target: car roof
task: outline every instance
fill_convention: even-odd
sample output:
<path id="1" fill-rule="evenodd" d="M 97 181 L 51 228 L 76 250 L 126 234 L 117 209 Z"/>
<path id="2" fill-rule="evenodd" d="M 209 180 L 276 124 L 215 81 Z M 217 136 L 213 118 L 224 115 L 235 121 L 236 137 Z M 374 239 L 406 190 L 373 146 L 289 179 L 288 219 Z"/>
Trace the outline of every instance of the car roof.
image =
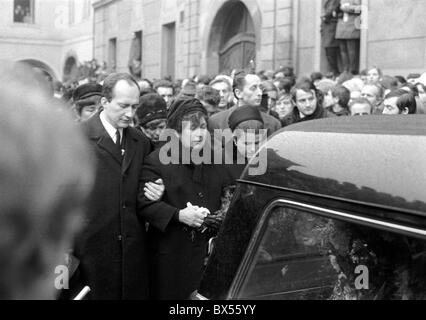
<path id="1" fill-rule="evenodd" d="M 426 135 L 426 115 L 404 115 L 392 116 L 375 115 L 371 116 L 341 117 L 335 117 L 312 121 L 303 122 L 289 126 L 280 131 L 280 133 L 287 131 L 314 132 L 352 133 L 355 134 L 376 134 L 399 135 Z"/>
<path id="2" fill-rule="evenodd" d="M 260 167 L 253 159 L 243 174 L 241 182 L 259 184 L 264 186 L 320 195 L 326 197 L 340 198 L 383 206 L 389 206 L 426 215 L 426 115 L 410 115 L 408 116 L 378 116 L 333 118 L 306 122 L 287 127 L 272 136 L 261 150 L 267 157 L 266 173 L 259 175 L 249 171 L 255 167 Z"/>

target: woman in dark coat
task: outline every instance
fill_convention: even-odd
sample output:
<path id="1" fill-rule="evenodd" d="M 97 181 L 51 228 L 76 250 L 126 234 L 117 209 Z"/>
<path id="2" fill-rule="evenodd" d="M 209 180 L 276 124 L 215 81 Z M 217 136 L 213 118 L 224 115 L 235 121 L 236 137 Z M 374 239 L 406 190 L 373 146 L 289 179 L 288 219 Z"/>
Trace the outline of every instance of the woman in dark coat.
<path id="1" fill-rule="evenodd" d="M 204 263 L 207 252 L 208 235 L 201 228 L 208 213 L 213 213 L 220 209 L 222 190 L 233 181 L 224 166 L 206 163 L 196 164 L 192 161 L 184 161 L 182 154 L 195 151 L 206 150 L 207 133 L 207 113 L 200 102 L 196 99 L 185 99 L 176 101 L 172 104 L 168 116 L 168 133 L 172 132 L 171 136 L 176 137 L 170 141 L 178 141 L 175 145 L 167 144 L 147 157 L 142 174 L 144 182 L 152 182 L 162 178 L 165 186 L 165 192 L 161 200 L 156 202 L 150 201 L 144 196 L 144 190 L 140 190 L 139 211 L 142 217 L 150 223 L 148 236 L 151 272 L 150 279 L 151 298 L 157 300 L 181 300 L 188 299 L 197 288 L 202 276 Z"/>

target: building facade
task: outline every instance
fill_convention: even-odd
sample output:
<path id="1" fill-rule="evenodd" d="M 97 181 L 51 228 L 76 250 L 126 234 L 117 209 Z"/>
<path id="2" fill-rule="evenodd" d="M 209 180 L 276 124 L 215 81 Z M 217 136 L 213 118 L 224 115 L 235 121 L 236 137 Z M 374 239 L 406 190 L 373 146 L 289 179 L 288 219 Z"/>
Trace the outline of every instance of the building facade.
<path id="1" fill-rule="evenodd" d="M 47 71 L 56 79 L 66 81 L 78 72 L 78 63 L 85 61 L 93 60 L 93 11 L 92 0 L 1 0 L 0 5 L 0 60 L 23 61 Z"/>
<path id="2" fill-rule="evenodd" d="M 281 66 L 293 66 L 299 74 L 308 74 L 315 70 L 327 71 L 325 51 L 321 44 L 321 34 L 320 30 L 323 1 L 318 0 L 102 0 L 97 0 L 94 5 L 95 11 L 95 57 L 99 60 L 106 61 L 112 70 L 121 71 L 128 71 L 132 60 L 141 67 L 141 77 L 156 78 L 167 76 L 175 78 L 183 78 L 197 74 L 214 74 L 234 68 L 246 67 L 252 59 L 256 62 L 256 70 L 274 70 Z M 426 10 L 426 0 L 363 0 L 364 18 L 360 50 L 360 67 L 379 65 L 386 73 L 406 75 L 411 72 L 424 72 L 426 68 L 426 29 L 423 14 Z"/>

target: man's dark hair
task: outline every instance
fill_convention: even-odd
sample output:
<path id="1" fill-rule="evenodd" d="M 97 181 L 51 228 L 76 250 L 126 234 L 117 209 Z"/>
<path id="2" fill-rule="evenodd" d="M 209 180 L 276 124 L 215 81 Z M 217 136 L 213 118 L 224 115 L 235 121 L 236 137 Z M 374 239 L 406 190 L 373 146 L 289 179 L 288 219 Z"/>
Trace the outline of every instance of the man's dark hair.
<path id="1" fill-rule="evenodd" d="M 401 87 L 403 88 L 405 87 L 409 89 L 412 94 L 416 97 L 420 96 L 419 95 L 419 91 L 416 85 L 406 82 L 408 83 L 406 83 Z"/>
<path id="2" fill-rule="evenodd" d="M 293 102 L 296 103 L 297 99 L 297 93 L 300 89 L 301 90 L 305 92 L 310 93 L 313 91 L 317 100 L 317 107 L 322 105 L 323 101 L 323 95 L 319 93 L 319 92 L 316 88 L 311 81 L 307 81 L 305 78 L 304 80 L 297 83 L 296 84 L 291 91 L 291 97 Z"/>
<path id="3" fill-rule="evenodd" d="M 396 78 L 391 76 L 383 76 L 381 81 L 380 82 L 381 85 L 387 90 L 389 90 L 394 91 L 398 89 L 398 82 Z"/>
<path id="4" fill-rule="evenodd" d="M 278 73 L 283 73 L 284 77 L 295 77 L 294 70 L 292 67 L 280 67 L 274 74 L 274 79 Z"/>
<path id="5" fill-rule="evenodd" d="M 338 104 L 343 108 L 347 109 L 351 97 L 351 93 L 346 87 L 339 85 L 337 86 L 335 86 L 331 91 L 332 95 L 334 98 L 338 98 Z"/>
<path id="6" fill-rule="evenodd" d="M 402 76 L 398 75 L 394 77 L 402 84 L 405 85 L 407 82 L 407 80 Z"/>
<path id="7" fill-rule="evenodd" d="M 261 82 L 261 86 L 264 93 L 270 92 L 273 91 L 278 92 L 278 88 L 274 85 L 273 81 L 269 80 L 268 80 Z"/>
<path id="8" fill-rule="evenodd" d="M 142 97 L 149 94 L 157 93 L 154 89 L 150 88 L 143 88 L 145 89 L 141 89 L 140 92 L 140 97 Z"/>
<path id="9" fill-rule="evenodd" d="M 235 73 L 233 83 L 232 89 L 234 93 L 234 94 L 236 98 L 235 91 L 236 89 L 243 90 L 246 82 L 246 77 L 248 73 L 243 70 L 240 70 Z"/>
<path id="10" fill-rule="evenodd" d="M 421 77 L 421 74 L 415 73 L 411 73 L 407 76 L 407 80 L 413 79 L 417 79 Z"/>
<path id="11" fill-rule="evenodd" d="M 154 89 L 156 90 L 161 87 L 166 88 L 170 88 L 174 90 L 174 87 L 172 82 L 168 80 L 163 79 L 163 80 L 156 81 L 154 84 Z"/>
<path id="12" fill-rule="evenodd" d="M 197 99 L 212 106 L 217 107 L 219 104 L 221 99 L 219 91 L 214 89 L 213 88 L 209 86 L 205 86 L 204 88 L 198 89 L 196 95 L 196 99 Z"/>
<path id="13" fill-rule="evenodd" d="M 207 75 L 200 75 L 199 77 L 198 75 L 197 81 L 198 79 L 197 84 L 200 84 L 209 85 L 209 84 L 211 80 L 211 78 Z"/>
<path id="14" fill-rule="evenodd" d="M 134 77 L 129 74 L 125 73 L 114 73 L 110 75 L 104 80 L 102 93 L 102 97 L 105 97 L 110 102 L 113 98 L 114 90 L 118 82 L 122 81 L 122 80 L 126 81 L 129 85 L 133 85 L 137 87 L 139 91 L 141 89 L 140 88 L 137 82 Z"/>
<path id="15" fill-rule="evenodd" d="M 415 114 L 417 111 L 417 103 L 415 97 L 412 93 L 406 93 L 408 92 L 402 89 L 398 89 L 391 92 L 387 95 L 386 95 L 385 99 L 396 98 L 398 98 L 397 102 L 397 106 L 400 111 L 400 113 L 407 109 L 409 114 Z"/>
<path id="16" fill-rule="evenodd" d="M 278 90 L 283 92 L 287 94 L 290 94 L 292 88 L 295 84 L 295 82 L 294 78 L 287 78 L 289 77 L 281 79 L 274 81 L 277 82 L 278 82 L 278 87 L 277 85 Z"/>

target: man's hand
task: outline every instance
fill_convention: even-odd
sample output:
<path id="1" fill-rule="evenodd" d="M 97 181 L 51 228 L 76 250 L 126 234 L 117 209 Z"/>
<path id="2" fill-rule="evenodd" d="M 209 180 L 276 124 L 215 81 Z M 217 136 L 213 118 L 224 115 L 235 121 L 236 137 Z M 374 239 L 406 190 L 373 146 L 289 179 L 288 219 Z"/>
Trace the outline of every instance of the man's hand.
<path id="1" fill-rule="evenodd" d="M 188 203 L 186 208 L 180 211 L 179 214 L 179 221 L 184 224 L 188 225 L 190 227 L 195 228 L 199 228 L 201 227 L 203 223 L 205 218 L 208 216 L 209 212 L 207 209 L 194 206 L 193 206 L 189 203 Z"/>
<path id="2" fill-rule="evenodd" d="M 151 201 L 159 201 L 163 196 L 165 191 L 165 187 L 162 179 L 158 179 L 157 181 L 153 182 L 146 183 L 144 190 L 146 199 L 147 198 Z"/>

